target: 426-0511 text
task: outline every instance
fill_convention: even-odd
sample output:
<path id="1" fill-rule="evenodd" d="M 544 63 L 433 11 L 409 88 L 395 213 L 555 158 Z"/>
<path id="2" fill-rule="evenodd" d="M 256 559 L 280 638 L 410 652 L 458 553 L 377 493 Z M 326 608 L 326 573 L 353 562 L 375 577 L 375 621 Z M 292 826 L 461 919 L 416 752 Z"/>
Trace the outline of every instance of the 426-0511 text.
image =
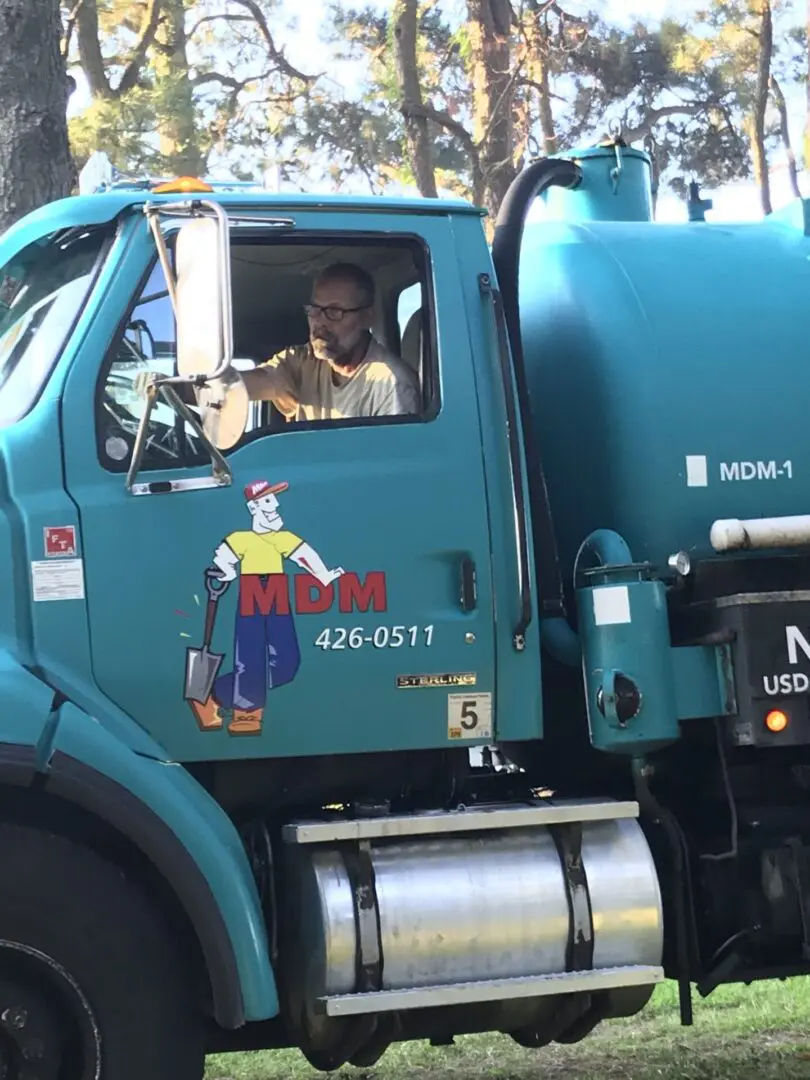
<path id="1" fill-rule="evenodd" d="M 433 639 L 434 627 L 431 625 L 421 628 L 417 626 L 397 626 L 391 627 L 379 626 L 372 630 L 356 627 L 349 629 L 341 627 L 324 629 L 315 640 L 314 644 L 324 650 L 342 650 L 347 648 L 356 650 L 368 645 L 378 649 L 406 647 L 412 648 L 419 645 L 430 646 Z"/>

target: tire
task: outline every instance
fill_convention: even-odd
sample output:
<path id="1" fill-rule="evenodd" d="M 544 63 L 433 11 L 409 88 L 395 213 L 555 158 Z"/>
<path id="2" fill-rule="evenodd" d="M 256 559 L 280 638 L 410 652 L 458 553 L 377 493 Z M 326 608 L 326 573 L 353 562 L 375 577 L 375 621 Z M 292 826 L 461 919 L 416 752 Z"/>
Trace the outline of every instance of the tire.
<path id="1" fill-rule="evenodd" d="M 76 843 L 32 828 L 0 823 L 0 1076 L 72 1080 L 201 1080 L 205 1064 L 202 1015 L 195 1005 L 188 969 L 165 921 L 137 884 L 127 879 L 121 869 Z"/>

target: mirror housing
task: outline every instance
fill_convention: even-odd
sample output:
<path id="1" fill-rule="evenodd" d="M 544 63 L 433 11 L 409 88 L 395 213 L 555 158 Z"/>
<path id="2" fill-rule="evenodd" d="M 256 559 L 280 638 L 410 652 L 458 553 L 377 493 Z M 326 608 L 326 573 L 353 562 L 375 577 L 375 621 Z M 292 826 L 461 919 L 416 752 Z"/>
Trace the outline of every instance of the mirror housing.
<path id="1" fill-rule="evenodd" d="M 190 425 L 208 448 L 213 468 L 211 478 L 189 478 L 171 482 L 170 491 L 231 484 L 232 473 L 221 451 L 237 444 L 247 426 L 250 402 L 246 386 L 233 366 L 233 338 L 229 218 L 223 208 L 213 200 L 195 199 L 181 202 L 146 203 L 144 211 L 157 248 L 175 314 L 177 350 L 177 374 L 172 376 L 151 375 L 145 388 L 146 405 L 141 418 L 127 478 L 128 491 L 139 495 L 152 493 L 152 484 L 135 484 L 146 441 L 149 419 L 160 394 L 183 421 Z M 161 215 L 189 217 L 177 231 L 174 271 L 160 222 Z M 173 385 L 192 385 L 200 412 L 199 418 L 184 404 Z"/>
<path id="2" fill-rule="evenodd" d="M 207 376 L 216 379 L 226 372 L 231 364 L 233 348 L 229 234 L 227 217 L 220 206 L 216 205 L 217 217 L 197 217 L 183 224 L 178 231 L 175 250 L 176 279 L 175 284 L 175 311 L 177 327 L 177 371 L 179 376 L 188 378 Z"/>

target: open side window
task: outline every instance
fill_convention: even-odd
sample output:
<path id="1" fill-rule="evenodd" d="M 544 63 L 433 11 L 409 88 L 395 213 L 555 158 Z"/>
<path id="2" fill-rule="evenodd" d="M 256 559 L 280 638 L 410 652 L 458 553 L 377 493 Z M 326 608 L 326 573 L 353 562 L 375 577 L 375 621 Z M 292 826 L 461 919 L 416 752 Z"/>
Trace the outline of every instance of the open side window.
<path id="1" fill-rule="evenodd" d="M 97 389 L 96 426 L 99 459 L 109 471 L 128 471 L 130 487 L 136 494 L 148 493 L 151 485 L 133 485 L 134 474 L 214 462 L 211 483 L 229 483 L 228 454 L 248 441 L 293 429 L 396 423 L 422 423 L 435 417 L 439 409 L 437 369 L 429 251 L 418 236 L 363 233 L 325 234 L 273 229 L 244 217 L 237 228 L 222 230 L 223 212 L 218 206 L 217 220 L 197 218 L 164 236 L 153 215 L 151 222 L 158 244 L 158 256 L 139 286 L 102 369 Z M 372 338 L 413 373 L 419 388 L 419 409 L 409 415 L 348 417 L 326 420 L 285 417 L 270 400 L 250 400 L 241 380 L 232 378 L 283 354 L 308 349 L 309 327 L 306 310 L 317 273 L 337 262 L 350 262 L 368 273 L 375 283 Z M 170 482 L 170 487 L 202 486 L 203 479 Z M 197 236 L 190 234 L 189 226 L 204 227 Z"/>
<path id="2" fill-rule="evenodd" d="M 168 380 L 177 376 L 177 323 L 165 271 L 160 260 L 156 258 L 141 284 L 106 358 L 97 387 L 96 412 L 96 433 L 100 460 L 110 471 L 127 471 L 130 466 L 139 431 L 148 407 L 141 380 L 152 373 Z M 195 466 L 207 463 L 211 455 L 196 427 L 160 396 L 153 404 L 146 428 L 139 471 Z M 192 385 L 175 384 L 175 392 L 200 425 L 203 419 Z M 255 430 L 261 422 L 258 404 L 249 410 L 245 433 Z M 253 360 L 235 356 L 231 364 L 238 372 L 254 367 Z"/>

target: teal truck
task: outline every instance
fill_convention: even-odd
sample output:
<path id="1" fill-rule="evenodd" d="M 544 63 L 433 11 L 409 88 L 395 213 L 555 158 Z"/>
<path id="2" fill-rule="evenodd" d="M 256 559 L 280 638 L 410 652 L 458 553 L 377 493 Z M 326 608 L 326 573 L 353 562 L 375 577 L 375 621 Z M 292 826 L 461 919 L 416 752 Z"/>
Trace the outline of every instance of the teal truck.
<path id="1" fill-rule="evenodd" d="M 663 979 L 678 982 L 682 1023 L 689 1025 L 694 992 L 810 973 L 810 444 L 807 433 L 810 260 L 810 202 L 801 199 L 761 222 L 715 225 L 694 184 L 679 225 L 654 222 L 650 156 L 617 138 L 529 164 L 512 184 L 489 240 L 481 211 L 463 201 L 297 195 L 189 179 L 124 180 L 93 159 L 86 192 L 39 208 L 0 237 L 0 884 L 0 1077 L 6 1080 L 200 1080 L 206 1053 L 296 1046 L 317 1069 L 373 1065 L 393 1042 L 495 1031 L 529 1047 L 581 1040 L 603 1021 L 638 1013 Z M 312 277 L 337 260 L 362 266 L 375 280 L 374 336 L 413 369 L 420 407 L 407 415 L 296 421 L 247 393 L 245 373 L 306 338 Z"/>

